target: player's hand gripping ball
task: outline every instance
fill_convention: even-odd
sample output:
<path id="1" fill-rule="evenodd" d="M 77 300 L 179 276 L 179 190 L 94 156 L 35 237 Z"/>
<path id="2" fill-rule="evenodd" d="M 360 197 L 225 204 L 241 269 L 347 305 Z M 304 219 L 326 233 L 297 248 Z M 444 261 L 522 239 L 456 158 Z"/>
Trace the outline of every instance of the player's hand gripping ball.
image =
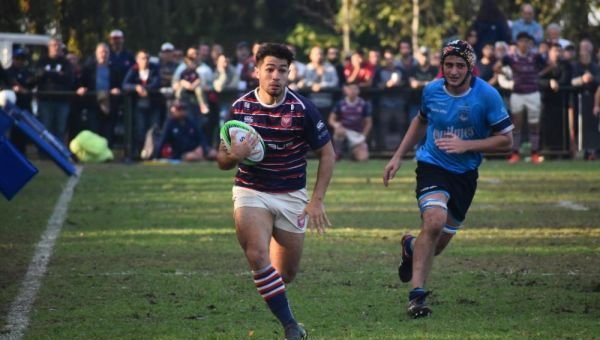
<path id="1" fill-rule="evenodd" d="M 224 124 L 220 130 L 220 137 L 228 151 L 231 149 L 231 138 L 234 133 L 238 142 L 243 142 L 249 134 L 255 134 L 258 138 L 259 141 L 254 148 L 249 156 L 241 162 L 248 165 L 254 165 L 263 160 L 265 153 L 265 145 L 262 138 L 251 125 L 236 120 L 230 120 Z"/>

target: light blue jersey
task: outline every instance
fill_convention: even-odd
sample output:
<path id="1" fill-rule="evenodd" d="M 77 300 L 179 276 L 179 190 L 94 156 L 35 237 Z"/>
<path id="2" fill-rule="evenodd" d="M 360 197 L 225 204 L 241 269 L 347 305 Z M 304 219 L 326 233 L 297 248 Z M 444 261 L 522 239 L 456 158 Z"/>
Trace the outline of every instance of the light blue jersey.
<path id="1" fill-rule="evenodd" d="M 479 152 L 468 152 L 460 154 L 450 154 L 439 149 L 435 143 L 435 139 L 442 137 L 447 133 L 452 133 L 464 140 L 484 139 L 495 133 L 503 134 L 511 131 L 514 127 L 498 91 L 481 79 L 474 76 L 472 80 L 470 89 L 464 94 L 457 96 L 448 93 L 444 86 L 444 79 L 439 79 L 432 82 L 424 88 L 420 114 L 428 123 L 426 139 L 424 143 L 417 151 L 417 160 L 436 165 L 456 174 L 479 168 L 483 155 Z"/>

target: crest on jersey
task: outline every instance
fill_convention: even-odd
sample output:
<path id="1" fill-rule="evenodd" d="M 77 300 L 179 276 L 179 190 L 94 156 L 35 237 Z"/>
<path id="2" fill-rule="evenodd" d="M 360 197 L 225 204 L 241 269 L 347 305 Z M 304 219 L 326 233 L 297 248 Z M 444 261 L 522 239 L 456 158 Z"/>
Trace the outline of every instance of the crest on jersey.
<path id="1" fill-rule="evenodd" d="M 288 128 L 292 126 L 292 121 L 293 119 L 291 114 L 287 114 L 281 117 L 281 126 L 285 128 Z"/>
<path id="2" fill-rule="evenodd" d="M 465 122 L 469 120 L 469 108 L 467 107 L 462 107 L 460 108 L 459 109 L 459 115 L 458 117 L 461 122 Z"/>
<path id="3" fill-rule="evenodd" d="M 254 120 L 252 116 L 244 116 L 244 123 L 250 124 L 254 122 Z"/>

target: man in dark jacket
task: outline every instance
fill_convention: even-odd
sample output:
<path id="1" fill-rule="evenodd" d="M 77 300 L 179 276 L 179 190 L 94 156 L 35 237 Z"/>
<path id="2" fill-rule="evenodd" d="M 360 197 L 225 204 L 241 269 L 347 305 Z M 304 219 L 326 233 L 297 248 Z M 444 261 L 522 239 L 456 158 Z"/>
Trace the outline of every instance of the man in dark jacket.
<path id="1" fill-rule="evenodd" d="M 46 128 L 60 140 L 65 139 L 65 134 L 69 112 L 70 100 L 70 92 L 73 87 L 73 75 L 70 62 L 61 54 L 61 41 L 55 38 L 51 38 L 48 43 L 48 55 L 39 59 L 35 69 L 36 80 L 38 85 L 38 97 L 39 101 L 38 112 L 39 119 Z"/>
<path id="2" fill-rule="evenodd" d="M 95 58 L 86 64 L 83 68 L 77 91 L 78 96 L 85 96 L 84 101 L 84 107 L 88 112 L 87 118 L 89 123 L 88 125 L 91 130 L 101 135 L 107 139 L 109 146 L 113 145 L 113 139 L 115 120 L 114 110 L 113 109 L 116 96 L 119 96 L 121 91 L 118 71 L 111 63 L 109 57 L 109 47 L 104 43 L 99 43 L 96 48 L 95 54 Z"/>

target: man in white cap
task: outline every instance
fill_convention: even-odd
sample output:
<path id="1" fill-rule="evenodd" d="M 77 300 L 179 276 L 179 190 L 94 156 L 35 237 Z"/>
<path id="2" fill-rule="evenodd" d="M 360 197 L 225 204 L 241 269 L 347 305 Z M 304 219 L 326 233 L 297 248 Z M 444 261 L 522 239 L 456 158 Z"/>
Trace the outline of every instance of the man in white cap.
<path id="1" fill-rule="evenodd" d="M 111 48 L 110 51 L 110 64 L 117 69 L 119 76 L 119 82 L 122 82 L 125 75 L 131 66 L 135 63 L 135 59 L 132 53 L 124 48 L 124 33 L 120 30 L 116 29 L 111 31 L 109 37 L 110 37 L 109 42 Z"/>
<path id="2" fill-rule="evenodd" d="M 161 79 L 161 88 L 171 88 L 171 84 L 173 75 L 178 65 L 174 59 L 174 53 L 175 48 L 173 44 L 169 42 L 164 42 L 161 46 L 159 54 L 160 73 Z"/>

